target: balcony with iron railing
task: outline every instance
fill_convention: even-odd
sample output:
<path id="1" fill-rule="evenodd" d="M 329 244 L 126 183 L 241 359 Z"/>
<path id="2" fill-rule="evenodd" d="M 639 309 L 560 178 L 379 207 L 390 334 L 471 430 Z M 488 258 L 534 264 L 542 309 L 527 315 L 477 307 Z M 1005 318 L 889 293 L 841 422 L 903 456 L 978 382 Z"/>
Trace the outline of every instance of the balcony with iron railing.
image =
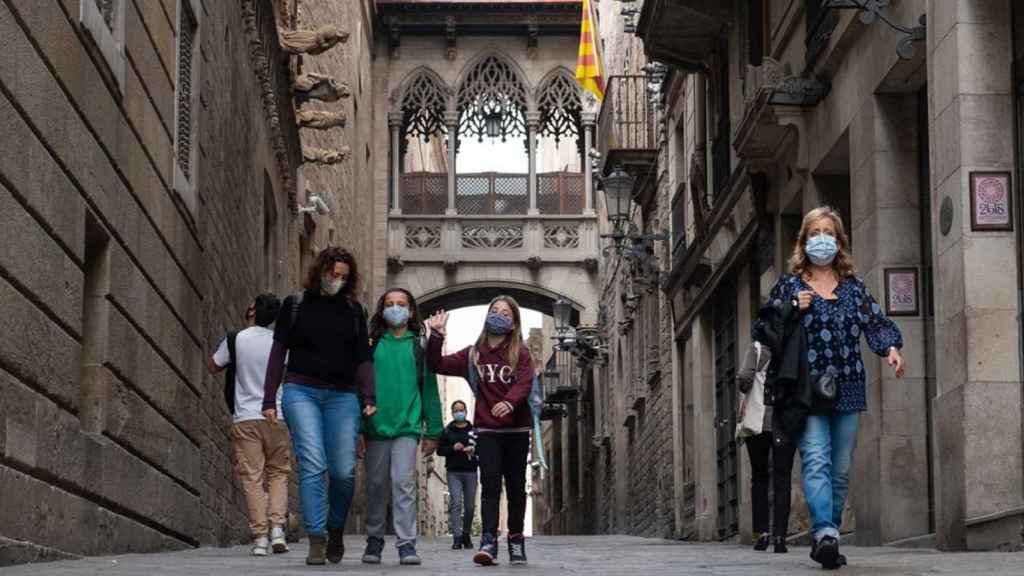
<path id="1" fill-rule="evenodd" d="M 645 172 L 657 159 L 657 134 L 654 124 L 653 112 L 648 95 L 646 75 L 622 75 L 609 77 L 598 120 L 598 149 L 603 159 L 602 174 L 608 174 L 617 166 L 631 172 Z"/>

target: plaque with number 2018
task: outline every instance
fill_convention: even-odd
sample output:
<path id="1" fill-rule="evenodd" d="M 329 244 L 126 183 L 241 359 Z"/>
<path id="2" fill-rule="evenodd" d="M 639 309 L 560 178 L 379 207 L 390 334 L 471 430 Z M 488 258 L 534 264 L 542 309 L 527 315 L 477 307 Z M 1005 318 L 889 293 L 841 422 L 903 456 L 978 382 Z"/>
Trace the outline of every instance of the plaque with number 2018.
<path id="1" fill-rule="evenodd" d="M 1011 231 L 1013 227 L 1011 176 L 1009 172 L 970 172 L 971 211 L 971 231 Z"/>

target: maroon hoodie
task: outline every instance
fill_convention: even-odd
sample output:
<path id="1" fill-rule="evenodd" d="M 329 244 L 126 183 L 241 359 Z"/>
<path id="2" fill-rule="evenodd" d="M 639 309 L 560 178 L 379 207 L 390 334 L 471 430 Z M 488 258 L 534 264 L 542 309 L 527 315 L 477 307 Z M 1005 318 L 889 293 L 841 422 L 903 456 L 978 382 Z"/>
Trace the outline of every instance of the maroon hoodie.
<path id="1" fill-rule="evenodd" d="M 477 349 L 477 365 L 479 369 L 479 388 L 473 419 L 478 431 L 511 430 L 530 431 L 532 424 L 531 412 L 527 400 L 531 390 L 534 373 L 532 358 L 525 344 L 520 347 L 517 363 L 514 371 L 506 359 L 507 339 L 498 348 L 492 349 L 485 344 Z M 443 336 L 432 331 L 428 346 L 428 365 L 430 370 L 440 375 L 468 378 L 470 346 L 453 354 L 442 357 Z M 503 401 L 508 401 L 514 408 L 513 412 L 501 418 L 494 417 L 491 408 Z"/>

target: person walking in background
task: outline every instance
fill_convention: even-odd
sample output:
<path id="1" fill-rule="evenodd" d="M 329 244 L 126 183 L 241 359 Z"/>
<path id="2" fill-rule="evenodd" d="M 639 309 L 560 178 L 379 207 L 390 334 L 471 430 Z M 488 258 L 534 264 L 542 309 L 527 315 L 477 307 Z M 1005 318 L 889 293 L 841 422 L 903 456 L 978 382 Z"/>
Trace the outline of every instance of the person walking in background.
<path id="1" fill-rule="evenodd" d="M 445 428 L 437 453 L 445 458 L 449 496 L 449 522 L 454 539 L 452 550 L 473 549 L 471 535 L 478 481 L 477 473 L 478 465 L 476 432 L 472 423 L 468 418 L 467 404 L 458 399 L 451 406 L 453 421 Z"/>
<path id="2" fill-rule="evenodd" d="M 780 434 L 773 435 L 773 407 L 767 402 L 761 424 L 761 433 L 743 438 L 743 442 L 746 446 L 751 467 L 751 497 L 754 550 L 765 551 L 771 544 L 775 553 L 788 553 L 786 542 L 791 505 L 791 477 L 796 445 L 792 440 Z M 749 348 L 736 378 L 739 389 L 743 394 L 750 395 L 755 384 L 755 374 L 767 372 L 771 361 L 771 351 L 757 340 L 755 330 L 755 344 Z"/>
<path id="3" fill-rule="evenodd" d="M 900 330 L 882 311 L 861 280 L 856 277 L 848 240 L 840 216 L 832 208 L 822 207 L 806 213 L 789 261 L 789 274 L 778 281 L 769 298 L 769 305 L 781 310 L 796 311 L 805 343 L 806 384 L 810 387 L 809 396 L 813 398 L 799 437 L 798 446 L 801 457 L 803 487 L 812 522 L 812 558 L 827 569 L 835 569 L 847 562 L 839 550 L 840 525 L 848 491 L 849 471 L 861 413 L 866 410 L 865 369 L 861 357 L 860 336 L 864 335 L 871 350 L 885 359 L 899 379 L 904 375 L 905 365 L 901 350 L 903 342 Z"/>
<path id="4" fill-rule="evenodd" d="M 288 478 L 291 468 L 291 458 L 288 429 L 280 419 L 267 419 L 262 415 L 264 378 L 273 342 L 273 326 L 281 305 L 275 294 L 260 294 L 252 307 L 254 325 L 224 339 L 210 360 L 208 367 L 212 375 L 230 365 L 235 367 L 230 409 L 233 415 L 233 422 L 230 433 L 234 454 L 235 467 L 246 499 L 250 531 L 253 540 L 252 555 L 265 556 L 271 546 L 274 553 L 288 552 L 285 534 L 288 505 Z M 274 412 L 279 416 L 279 394 L 275 399 Z"/>
<path id="5" fill-rule="evenodd" d="M 362 416 L 372 416 L 376 410 L 374 371 L 369 345 L 366 311 L 356 299 L 359 275 L 355 259 L 349 252 L 337 247 L 329 247 L 320 252 L 307 274 L 303 292 L 287 297 L 278 316 L 264 384 L 263 415 L 272 420 L 276 419 L 275 400 L 279 383 L 284 382 L 281 402 L 282 412 L 290 430 L 298 465 L 299 495 L 304 524 L 310 543 L 307 564 L 339 563 L 344 555 L 343 534 L 355 487 L 356 445 Z M 288 371 L 284 373 L 286 354 L 288 358 Z"/>
<path id="6" fill-rule="evenodd" d="M 416 552 L 417 519 L 417 454 L 431 455 L 436 449 L 438 438 L 443 430 L 441 407 L 436 375 L 428 371 L 426 364 L 426 328 L 420 318 L 416 301 L 411 293 L 403 289 L 390 289 L 380 297 L 371 323 L 370 336 L 374 362 L 377 391 L 376 413 L 365 418 L 364 433 L 366 440 L 365 456 L 367 491 L 367 546 L 361 562 L 379 565 L 384 547 L 385 525 L 389 501 L 392 506 L 396 543 L 401 565 L 418 565 L 422 562 Z"/>
<path id="7" fill-rule="evenodd" d="M 432 331 L 428 347 L 428 366 L 438 374 L 468 378 L 476 396 L 474 419 L 477 427 L 482 491 L 482 508 L 483 532 L 478 552 L 473 558 L 480 565 L 492 565 L 497 559 L 500 498 L 503 479 L 508 503 L 508 543 L 511 564 L 526 564 L 524 529 L 526 506 L 526 470 L 532 426 L 530 407 L 527 400 L 531 391 L 534 374 L 532 358 L 523 342 L 520 308 L 514 299 L 508 296 L 499 296 L 490 303 L 484 327 L 475 345 L 448 356 L 441 356 L 448 315 L 442 310 L 430 318 L 429 325 Z"/>

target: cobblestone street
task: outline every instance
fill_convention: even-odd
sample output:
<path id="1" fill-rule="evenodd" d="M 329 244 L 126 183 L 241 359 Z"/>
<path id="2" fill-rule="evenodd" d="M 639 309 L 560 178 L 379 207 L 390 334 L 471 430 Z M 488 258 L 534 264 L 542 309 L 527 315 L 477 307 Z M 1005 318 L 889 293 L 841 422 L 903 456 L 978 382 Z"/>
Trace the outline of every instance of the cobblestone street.
<path id="1" fill-rule="evenodd" d="M 617 536 L 543 537 L 528 540 L 528 550 L 531 561 L 528 566 L 511 568 L 503 564 L 486 572 L 492 575 L 534 573 L 538 574 L 637 575 L 709 576 L 742 575 L 773 576 L 823 573 L 808 557 L 806 547 L 795 547 L 786 555 L 756 553 L 746 547 L 728 544 L 696 544 Z M 4 576 L 129 575 L 169 576 L 174 575 L 246 576 L 308 574 L 314 572 L 338 572 L 368 574 L 410 573 L 440 575 L 475 569 L 471 562 L 469 551 L 449 551 L 447 540 L 429 539 L 419 544 L 424 566 L 399 568 L 395 551 L 390 541 L 382 566 L 366 566 L 359 563 L 362 547 L 362 538 L 349 538 L 347 555 L 341 566 L 311 567 L 304 566 L 306 547 L 304 543 L 293 545 L 290 554 L 265 558 L 249 557 L 247 548 L 203 548 L 186 552 L 90 558 L 84 560 L 20 566 L 0 571 Z M 1021 574 L 1024 569 L 1024 553 L 941 553 L 929 550 L 848 547 L 843 549 L 852 564 L 838 573 L 849 575 L 918 575 L 922 574 L 1008 576 Z"/>

